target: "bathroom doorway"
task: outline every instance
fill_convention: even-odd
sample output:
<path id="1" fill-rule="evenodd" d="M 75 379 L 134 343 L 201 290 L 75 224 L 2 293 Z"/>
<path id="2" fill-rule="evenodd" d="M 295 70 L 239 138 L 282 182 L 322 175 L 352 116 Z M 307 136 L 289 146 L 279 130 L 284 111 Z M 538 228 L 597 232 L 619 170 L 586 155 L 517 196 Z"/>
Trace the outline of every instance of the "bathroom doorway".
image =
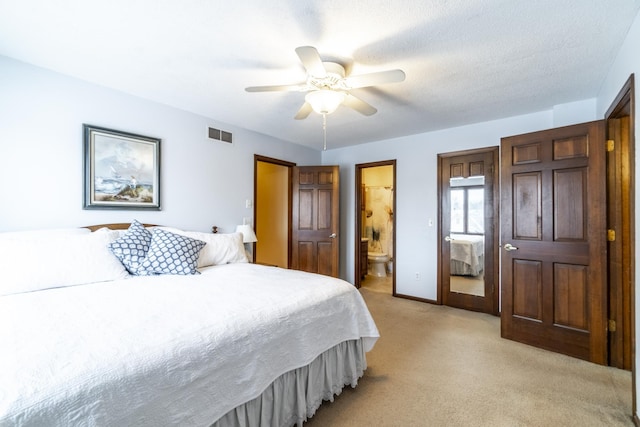
<path id="1" fill-rule="evenodd" d="M 396 206 L 396 160 L 390 160 L 356 165 L 355 193 L 356 197 L 356 219 L 354 284 L 358 287 L 365 287 L 371 290 L 396 295 L 395 270 L 395 228 Z"/>

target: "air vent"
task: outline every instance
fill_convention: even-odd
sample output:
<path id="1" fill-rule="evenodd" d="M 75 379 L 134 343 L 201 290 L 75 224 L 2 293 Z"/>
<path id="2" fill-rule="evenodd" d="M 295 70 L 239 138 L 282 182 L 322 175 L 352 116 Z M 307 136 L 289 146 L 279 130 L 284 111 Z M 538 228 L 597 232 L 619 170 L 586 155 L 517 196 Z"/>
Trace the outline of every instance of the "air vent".
<path id="1" fill-rule="evenodd" d="M 232 143 L 232 133 L 224 131 L 222 131 L 219 129 L 208 127 L 208 138 L 223 141 L 223 142 Z"/>
<path id="2" fill-rule="evenodd" d="M 209 127 L 208 130 L 208 136 L 211 140 L 212 139 L 220 140 L 221 131 L 218 129 L 213 128 Z"/>
<path id="3" fill-rule="evenodd" d="M 232 143 L 232 134 L 229 132 L 222 131 L 221 140 L 225 142 Z"/>

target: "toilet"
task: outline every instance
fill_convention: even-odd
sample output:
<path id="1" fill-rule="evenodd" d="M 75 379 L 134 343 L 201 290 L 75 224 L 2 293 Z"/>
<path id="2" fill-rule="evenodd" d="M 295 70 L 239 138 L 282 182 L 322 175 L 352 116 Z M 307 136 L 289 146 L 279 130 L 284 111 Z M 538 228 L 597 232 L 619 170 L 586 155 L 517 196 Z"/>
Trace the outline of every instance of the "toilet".
<path id="1" fill-rule="evenodd" d="M 378 277 L 386 277 L 386 265 L 390 258 L 387 253 L 369 252 L 368 254 L 369 270 L 369 274 Z"/>

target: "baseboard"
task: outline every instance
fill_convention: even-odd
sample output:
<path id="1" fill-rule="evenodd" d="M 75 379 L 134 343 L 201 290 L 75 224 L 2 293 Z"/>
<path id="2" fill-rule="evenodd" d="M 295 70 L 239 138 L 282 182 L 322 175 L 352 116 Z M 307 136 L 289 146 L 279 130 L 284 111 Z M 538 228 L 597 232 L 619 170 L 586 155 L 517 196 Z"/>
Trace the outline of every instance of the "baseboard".
<path id="1" fill-rule="evenodd" d="M 423 298 L 408 295 L 400 294 L 397 293 L 393 295 L 395 297 L 412 300 L 431 304 L 440 305 L 436 300 L 434 300 Z"/>

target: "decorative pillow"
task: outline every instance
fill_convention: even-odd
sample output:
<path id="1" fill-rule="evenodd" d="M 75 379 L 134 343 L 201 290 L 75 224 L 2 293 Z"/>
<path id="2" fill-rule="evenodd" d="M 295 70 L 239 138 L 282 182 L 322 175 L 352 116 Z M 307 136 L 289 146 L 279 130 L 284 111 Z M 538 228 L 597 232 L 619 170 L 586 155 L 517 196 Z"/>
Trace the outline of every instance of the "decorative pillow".
<path id="1" fill-rule="evenodd" d="M 141 263 L 140 268 L 144 270 L 146 274 L 168 274 L 183 275 L 200 274 L 197 270 L 198 256 L 200 251 L 206 244 L 206 242 L 170 232 L 159 228 L 153 229 L 151 243 L 146 257 Z"/>
<path id="2" fill-rule="evenodd" d="M 152 233 L 148 230 L 138 221 L 134 220 L 123 236 L 119 238 L 109 245 L 109 249 L 120 261 L 131 274 L 136 275 L 145 274 L 139 272 L 141 263 L 147 254 L 152 238 Z"/>
<path id="3" fill-rule="evenodd" d="M 200 253 L 198 261 L 198 268 L 215 265 L 234 263 L 247 263 L 248 260 L 244 246 L 242 233 L 231 233 L 217 234 L 189 231 L 184 231 L 171 228 L 161 227 L 161 229 L 203 241 L 207 243 Z"/>
<path id="4" fill-rule="evenodd" d="M 114 233 L 94 233 L 80 234 L 52 233 L 44 232 L 39 239 L 34 232 L 23 238 L 16 234 L 9 238 L 0 239 L 0 295 L 6 295 L 46 289 L 122 279 L 130 277 L 124 267 L 107 249 L 108 244 L 117 239 Z"/>

